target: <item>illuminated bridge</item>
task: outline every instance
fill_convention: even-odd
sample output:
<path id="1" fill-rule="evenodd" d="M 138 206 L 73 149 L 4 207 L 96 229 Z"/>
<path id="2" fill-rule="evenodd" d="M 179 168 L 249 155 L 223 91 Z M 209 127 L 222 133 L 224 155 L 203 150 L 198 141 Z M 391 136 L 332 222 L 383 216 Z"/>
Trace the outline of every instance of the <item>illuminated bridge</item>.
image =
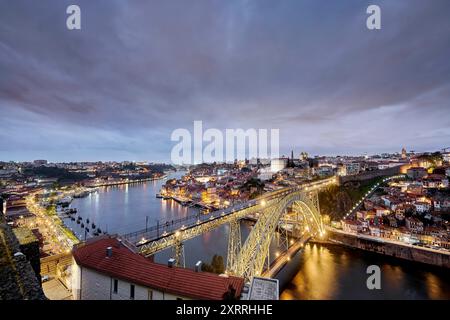
<path id="1" fill-rule="evenodd" d="M 324 234 L 325 230 L 320 213 L 317 191 L 323 188 L 337 183 L 336 177 L 312 182 L 300 186 L 283 188 L 266 194 L 256 199 L 205 215 L 198 214 L 175 220 L 164 222 L 143 230 L 121 236 L 123 240 L 134 245 L 139 253 L 145 256 L 149 256 L 170 247 L 174 249 L 175 264 L 179 266 L 184 265 L 184 255 L 183 242 L 193 238 L 225 224 L 230 224 L 229 233 L 227 263 L 227 273 L 241 276 L 247 279 L 262 274 L 265 262 L 269 254 L 269 246 L 276 231 L 287 235 L 287 228 L 295 236 L 300 236 L 306 233 L 311 236 L 319 236 Z M 240 219 L 250 217 L 255 218 L 256 222 L 245 242 L 241 244 Z M 285 236 L 285 245 L 287 250 L 289 243 Z"/>

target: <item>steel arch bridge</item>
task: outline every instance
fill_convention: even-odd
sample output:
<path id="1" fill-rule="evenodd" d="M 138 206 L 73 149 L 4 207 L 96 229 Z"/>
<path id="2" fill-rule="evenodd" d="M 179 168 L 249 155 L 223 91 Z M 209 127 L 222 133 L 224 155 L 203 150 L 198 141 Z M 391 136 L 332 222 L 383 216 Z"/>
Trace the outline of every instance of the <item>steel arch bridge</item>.
<path id="1" fill-rule="evenodd" d="M 174 248 L 175 265 L 184 266 L 183 262 L 184 258 L 183 242 L 210 231 L 225 224 L 229 224 L 229 232 L 227 262 L 227 273 L 233 274 L 244 277 L 248 280 L 252 277 L 261 274 L 265 260 L 268 256 L 270 243 L 277 230 L 283 231 L 282 225 L 286 223 L 304 227 L 306 231 L 312 235 L 319 235 L 325 232 L 321 217 L 317 194 L 320 189 L 337 183 L 336 177 L 309 183 L 298 187 L 288 187 L 268 193 L 259 198 L 240 205 L 212 213 L 208 216 L 201 219 L 197 217 L 188 224 L 172 227 L 167 224 L 163 224 L 130 234 L 121 236 L 127 244 L 133 246 L 136 251 L 145 256 L 149 256 L 166 249 Z M 259 216 L 256 223 L 243 245 L 241 244 L 240 219 L 255 215 Z M 287 208 L 296 213 L 294 216 L 286 214 Z M 141 236 L 142 240 L 138 241 Z M 188 223 L 184 221 L 180 223 Z"/>
<path id="2" fill-rule="evenodd" d="M 227 269 L 228 273 L 241 276 L 248 280 L 255 276 L 260 276 L 263 270 L 266 258 L 268 257 L 271 241 L 277 230 L 283 223 L 288 222 L 291 224 L 302 226 L 304 230 L 312 235 L 324 235 L 325 229 L 321 218 L 317 192 L 309 192 L 304 189 L 296 189 L 276 201 L 266 204 L 260 213 L 257 221 L 242 247 L 240 247 L 240 232 L 238 223 L 230 224 L 230 230 L 228 250 Z M 287 213 L 287 208 L 291 208 L 294 213 L 294 217 L 290 217 Z"/>

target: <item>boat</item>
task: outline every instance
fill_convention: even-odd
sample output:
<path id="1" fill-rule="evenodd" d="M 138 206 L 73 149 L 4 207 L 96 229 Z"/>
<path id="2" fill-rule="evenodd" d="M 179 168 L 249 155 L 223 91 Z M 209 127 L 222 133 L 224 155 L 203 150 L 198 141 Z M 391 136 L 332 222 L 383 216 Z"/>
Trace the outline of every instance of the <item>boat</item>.
<path id="1" fill-rule="evenodd" d="M 77 224 L 80 224 L 80 220 L 77 220 Z"/>
<path id="2" fill-rule="evenodd" d="M 94 230 L 96 227 L 96 226 L 93 222 L 92 225 L 91 225 Z"/>
<path id="3" fill-rule="evenodd" d="M 156 198 L 163 198 L 163 196 L 159 193 L 157 193 L 156 196 Z"/>
<path id="4" fill-rule="evenodd" d="M 89 223 L 90 221 L 88 217 L 86 220 L 86 223 Z"/>
<path id="5" fill-rule="evenodd" d="M 77 212 L 76 208 L 69 208 L 71 209 L 66 209 L 65 208 L 64 213 L 69 215 L 72 214 L 76 213 Z"/>
<path id="6" fill-rule="evenodd" d="M 98 227 L 96 233 L 100 234 L 101 233 L 102 233 L 101 229 L 99 228 Z"/>
<path id="7" fill-rule="evenodd" d="M 62 206 L 64 207 L 68 206 L 72 202 L 73 198 L 69 196 L 65 196 L 67 197 L 64 197 L 59 200 L 58 200 L 57 204 Z"/>
<path id="8" fill-rule="evenodd" d="M 82 198 L 87 197 L 90 193 L 89 191 L 85 190 L 74 194 L 73 197 L 76 198 Z"/>
<path id="9" fill-rule="evenodd" d="M 86 232 L 90 232 L 90 230 L 87 226 L 86 228 Z"/>
<path id="10" fill-rule="evenodd" d="M 81 223 L 81 228 L 84 228 L 84 223 Z"/>

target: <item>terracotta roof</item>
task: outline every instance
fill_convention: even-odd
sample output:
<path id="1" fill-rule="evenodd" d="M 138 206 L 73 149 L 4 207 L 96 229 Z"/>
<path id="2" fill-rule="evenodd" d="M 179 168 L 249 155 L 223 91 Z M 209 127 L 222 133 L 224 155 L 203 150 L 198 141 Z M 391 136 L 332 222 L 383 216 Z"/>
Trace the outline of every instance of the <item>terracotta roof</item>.
<path id="1" fill-rule="evenodd" d="M 227 292 L 230 285 L 236 290 L 236 297 L 239 297 L 244 284 L 244 279 L 232 276 L 224 277 L 216 274 L 204 272 L 196 272 L 193 270 L 175 267 L 171 267 L 161 264 L 155 263 L 121 245 L 115 237 L 104 238 L 82 244 L 75 247 L 73 251 L 74 258 L 78 265 L 92 269 L 104 274 L 117 278 L 165 292 L 194 299 L 219 300 L 223 299 L 223 295 Z M 106 247 L 112 247 L 112 256 L 107 258 L 106 253 Z"/>

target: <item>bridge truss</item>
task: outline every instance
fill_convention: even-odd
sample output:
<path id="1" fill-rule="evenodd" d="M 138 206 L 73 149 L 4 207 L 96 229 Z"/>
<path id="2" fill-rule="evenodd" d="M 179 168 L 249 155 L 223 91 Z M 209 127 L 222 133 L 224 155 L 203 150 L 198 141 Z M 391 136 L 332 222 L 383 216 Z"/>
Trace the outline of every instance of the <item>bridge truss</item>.
<path id="1" fill-rule="evenodd" d="M 283 224 L 288 223 L 292 225 L 298 225 L 305 226 L 303 232 L 307 232 L 313 235 L 323 235 L 325 231 L 323 223 L 320 214 L 320 210 L 318 202 L 317 192 L 309 192 L 302 190 L 296 190 L 277 201 L 266 206 L 259 214 L 259 218 L 245 242 L 240 250 L 234 248 L 228 251 L 228 259 L 227 272 L 236 275 L 241 276 L 248 280 L 254 276 L 258 276 L 262 273 L 265 261 L 268 256 L 271 242 L 277 228 L 281 231 L 284 230 Z M 230 231 L 229 243 L 238 243 L 233 237 L 236 233 Z M 295 214 L 288 216 L 285 211 L 290 207 Z M 286 248 L 290 244 L 285 235 L 284 239 Z"/>

